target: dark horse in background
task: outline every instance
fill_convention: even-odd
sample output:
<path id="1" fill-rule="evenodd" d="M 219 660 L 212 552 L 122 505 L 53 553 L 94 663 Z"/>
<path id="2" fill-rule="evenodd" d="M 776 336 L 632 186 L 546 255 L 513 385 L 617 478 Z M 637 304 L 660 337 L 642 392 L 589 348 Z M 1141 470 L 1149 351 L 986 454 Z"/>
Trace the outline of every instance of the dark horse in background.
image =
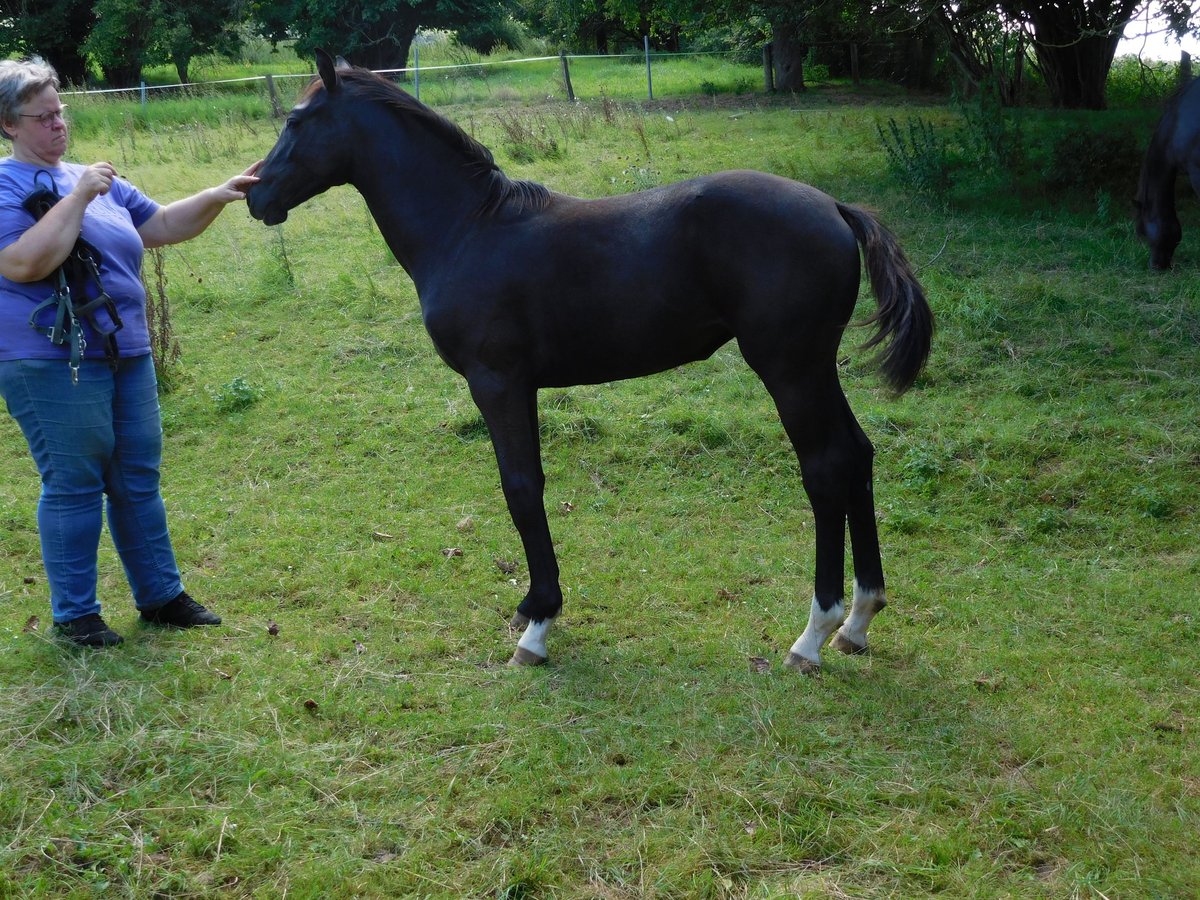
<path id="1" fill-rule="evenodd" d="M 870 214 L 789 179 L 748 171 L 727 172 L 633 194 L 593 200 L 576 199 L 502 174 L 487 148 L 380 76 L 317 53 L 319 75 L 304 91 L 248 195 L 249 212 L 269 225 L 284 222 L 290 209 L 334 185 L 350 183 L 362 194 L 391 250 L 415 283 L 426 328 L 442 358 L 465 379 L 491 434 L 506 501 L 526 554 L 531 584 L 512 622 L 523 631 L 511 661 L 519 665 L 546 662 L 546 634 L 562 606 L 559 572 L 544 506 L 537 405 L 538 389 L 639 377 L 708 357 L 732 338 L 772 396 L 797 455 L 815 519 L 816 565 L 811 617 L 786 662 L 802 672 L 819 668 L 821 647 L 841 626 L 834 646 L 846 652 L 865 652 L 869 622 L 886 603 L 872 492 L 872 446 L 854 418 L 838 381 L 837 352 L 859 290 L 861 244 L 877 304 L 873 345 L 882 345 L 878 361 L 891 388 L 900 393 L 912 384 L 928 357 L 933 326 L 931 309 L 897 242 Z M 844 540 L 848 521 L 856 585 L 848 619 L 844 603 Z"/>
<path id="2" fill-rule="evenodd" d="M 1200 79 L 1195 79 L 1182 88 L 1169 100 L 1153 135 L 1143 163 L 1135 201 L 1137 234 L 1150 246 L 1152 268 L 1162 270 L 1170 269 L 1174 252 L 1181 239 L 1182 231 L 1176 211 L 1176 189 L 1177 175 L 1181 170 L 1187 173 L 1194 191 L 1200 197 Z"/>

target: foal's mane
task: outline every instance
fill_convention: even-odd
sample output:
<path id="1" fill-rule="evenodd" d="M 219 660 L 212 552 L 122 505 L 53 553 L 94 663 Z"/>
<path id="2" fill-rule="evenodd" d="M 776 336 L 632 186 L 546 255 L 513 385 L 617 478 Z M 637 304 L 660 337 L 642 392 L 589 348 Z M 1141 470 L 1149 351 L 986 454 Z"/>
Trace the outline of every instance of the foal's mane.
<path id="1" fill-rule="evenodd" d="M 511 179 L 500 169 L 489 149 L 451 121 L 414 98 L 389 80 L 366 69 L 354 67 L 337 69 L 339 81 L 361 96 L 378 103 L 425 128 L 461 158 L 468 177 L 487 179 L 487 195 L 478 215 L 491 216 L 502 210 L 533 211 L 545 208 L 550 198 L 549 188 L 535 182 Z M 318 77 L 306 93 L 314 91 L 321 82 Z"/>

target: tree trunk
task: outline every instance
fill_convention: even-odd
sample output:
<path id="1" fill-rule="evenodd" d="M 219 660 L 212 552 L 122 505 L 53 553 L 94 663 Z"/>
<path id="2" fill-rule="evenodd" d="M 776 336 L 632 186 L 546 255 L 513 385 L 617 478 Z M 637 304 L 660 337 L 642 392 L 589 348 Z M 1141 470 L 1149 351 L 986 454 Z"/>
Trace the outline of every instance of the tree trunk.
<path id="1" fill-rule="evenodd" d="M 1115 52 L 1125 27 L 1142 0 L 1113 0 L 1103 3 L 1094 0 L 1001 0 L 1001 7 L 1005 13 L 1024 23 L 1036 56 L 1036 61 L 1055 106 L 1069 108 L 1102 109 L 1106 108 L 1106 82 Z"/>
<path id="2" fill-rule="evenodd" d="M 1100 110 L 1106 108 L 1106 85 L 1119 37 L 1092 36 L 1076 38 L 1074 42 L 1061 44 L 1046 38 L 1038 31 L 1038 39 L 1033 45 L 1039 66 L 1054 105 L 1058 107 Z"/>
<path id="3" fill-rule="evenodd" d="M 803 62 L 808 48 L 801 40 L 798 29 L 793 25 L 785 23 L 772 23 L 772 40 L 775 71 L 775 89 L 783 91 L 802 92 L 806 90 L 804 79 Z"/>
<path id="4" fill-rule="evenodd" d="M 141 62 L 129 61 L 127 62 L 102 65 L 102 70 L 105 82 L 112 88 L 127 88 L 140 86 L 142 67 Z"/>
<path id="5" fill-rule="evenodd" d="M 396 28 L 386 41 L 381 41 L 353 50 L 352 64 L 373 70 L 403 69 L 407 67 L 412 43 L 417 29 L 415 24 L 403 23 Z"/>
<path id="6" fill-rule="evenodd" d="M 61 46 L 47 52 L 48 59 L 54 66 L 63 84 L 73 86 L 84 86 L 89 76 L 88 62 L 85 55 L 78 51 L 86 34 L 80 36 L 78 41 L 68 46 Z"/>
<path id="7" fill-rule="evenodd" d="M 355 42 L 348 46 L 347 58 L 352 64 L 373 70 L 387 70 L 402 69 L 408 66 L 411 48 L 419 25 L 418 13 L 403 3 L 399 3 L 400 11 L 390 15 L 381 21 L 373 23 L 370 28 L 362 27 L 354 34 Z"/>

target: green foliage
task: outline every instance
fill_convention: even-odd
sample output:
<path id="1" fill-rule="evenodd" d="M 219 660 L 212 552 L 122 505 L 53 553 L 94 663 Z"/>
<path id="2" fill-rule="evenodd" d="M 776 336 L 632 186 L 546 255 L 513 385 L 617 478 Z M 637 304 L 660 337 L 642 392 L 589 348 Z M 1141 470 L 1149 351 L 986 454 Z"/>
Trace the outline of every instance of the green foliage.
<path id="1" fill-rule="evenodd" d="M 1107 99 L 1110 108 L 1137 108 L 1149 105 L 1161 105 L 1175 89 L 1179 82 L 1179 62 L 1144 61 L 1134 56 L 1127 55 L 1115 59 L 1109 74 L 1107 85 Z"/>
<path id="2" fill-rule="evenodd" d="M 1046 184 L 1052 190 L 1081 190 L 1093 192 L 1099 189 L 1116 189 L 1126 196 L 1131 196 L 1141 161 L 1141 154 L 1135 137 L 1127 131 L 1099 130 L 1079 125 L 1063 133 L 1055 139 L 1045 173 Z"/>
<path id="3" fill-rule="evenodd" d="M 265 395 L 264 390 L 248 381 L 245 377 L 238 375 L 225 385 L 213 392 L 212 397 L 218 411 L 226 414 L 244 411 L 259 402 Z"/>
<path id="4" fill-rule="evenodd" d="M 520 51 L 528 44 L 527 30 L 523 23 L 510 17 L 481 18 L 457 29 L 455 39 L 462 45 L 482 54 L 490 54 L 501 48 Z"/>
<path id="5" fill-rule="evenodd" d="M 0 57 L 9 58 L 35 53 L 50 61 L 55 67 L 63 84 L 83 84 L 87 79 L 89 72 L 84 44 L 92 25 L 94 0 L 41 0 L 37 3 L 29 3 L 22 0 L 0 0 Z"/>
<path id="6" fill-rule="evenodd" d="M 888 117 L 886 130 L 876 122 L 879 141 L 886 154 L 888 170 L 899 182 L 915 192 L 938 204 L 945 204 L 952 182 L 946 141 L 938 134 L 930 121 L 917 116 L 907 119 L 907 129 L 902 129 L 893 117 Z"/>
<path id="7" fill-rule="evenodd" d="M 1024 137 L 1018 119 L 1003 107 L 990 92 L 980 92 L 974 102 L 960 105 L 963 123 L 957 134 L 966 165 L 985 172 L 1015 174 L 1025 163 Z"/>

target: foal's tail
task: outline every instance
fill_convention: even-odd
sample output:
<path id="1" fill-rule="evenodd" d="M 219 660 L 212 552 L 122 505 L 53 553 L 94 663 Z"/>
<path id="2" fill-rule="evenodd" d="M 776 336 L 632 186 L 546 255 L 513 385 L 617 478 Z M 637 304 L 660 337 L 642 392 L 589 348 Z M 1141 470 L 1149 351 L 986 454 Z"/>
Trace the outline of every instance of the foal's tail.
<path id="1" fill-rule="evenodd" d="M 896 394 L 901 394 L 913 384 L 929 356 L 934 325 L 933 316 L 923 290 L 895 236 L 884 227 L 873 214 L 863 209 L 838 202 L 836 206 L 861 246 L 871 286 L 877 302 L 877 311 L 862 324 L 876 323 L 879 329 L 864 346 L 870 348 L 888 341 L 875 359 L 886 380 Z"/>

